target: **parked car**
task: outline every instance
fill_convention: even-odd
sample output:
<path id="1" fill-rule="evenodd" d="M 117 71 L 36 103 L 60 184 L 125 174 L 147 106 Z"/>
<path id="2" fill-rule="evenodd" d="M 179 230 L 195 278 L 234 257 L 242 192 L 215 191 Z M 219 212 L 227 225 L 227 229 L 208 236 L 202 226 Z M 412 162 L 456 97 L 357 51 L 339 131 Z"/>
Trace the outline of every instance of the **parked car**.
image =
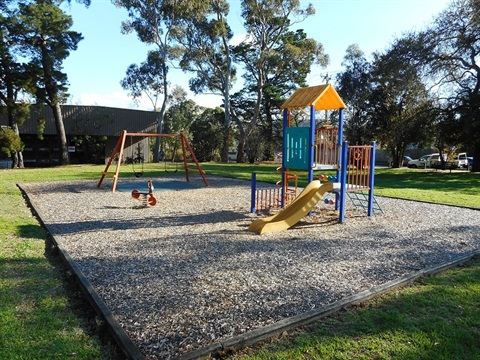
<path id="1" fill-rule="evenodd" d="M 402 166 L 408 166 L 408 163 L 413 160 L 410 156 L 404 156 L 402 162 Z"/>
<path id="2" fill-rule="evenodd" d="M 474 161 L 473 157 L 467 157 L 468 165 L 467 163 L 467 168 L 470 172 L 472 170 L 473 162 Z"/>
<path id="3" fill-rule="evenodd" d="M 402 160 L 402 164 L 400 165 L 404 166 L 408 166 L 409 161 L 412 161 L 412 158 L 409 156 L 404 156 Z M 390 157 L 388 160 L 390 168 L 391 167 L 393 167 L 393 161 Z"/>
<path id="4" fill-rule="evenodd" d="M 464 153 L 459 153 L 455 159 L 454 160 L 454 161 L 458 168 L 468 169 L 468 158 L 467 153 L 463 152 Z"/>
<path id="5" fill-rule="evenodd" d="M 410 168 L 427 168 L 431 167 L 433 163 L 441 161 L 440 155 L 439 153 L 436 153 L 432 154 L 428 154 L 423 156 L 418 159 L 413 160 L 409 161 L 407 166 Z M 444 155 L 444 159 L 446 162 L 446 155 Z"/>

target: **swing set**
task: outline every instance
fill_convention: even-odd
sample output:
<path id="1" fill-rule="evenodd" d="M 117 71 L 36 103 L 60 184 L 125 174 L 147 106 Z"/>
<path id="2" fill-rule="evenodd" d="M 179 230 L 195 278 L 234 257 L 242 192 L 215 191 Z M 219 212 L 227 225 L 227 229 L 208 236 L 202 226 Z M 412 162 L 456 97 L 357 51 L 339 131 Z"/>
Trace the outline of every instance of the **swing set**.
<path id="1" fill-rule="evenodd" d="M 130 146 L 132 153 L 130 160 L 132 164 L 132 168 L 134 175 L 134 176 L 138 178 L 143 177 L 144 171 L 145 153 L 149 153 L 145 151 L 145 144 L 144 146 L 144 150 L 142 154 L 141 148 L 139 142 L 134 148 L 133 143 L 133 135 L 130 139 Z M 141 163 L 141 171 L 136 171 L 135 166 L 136 163 Z"/>
<path id="2" fill-rule="evenodd" d="M 181 141 L 181 145 L 186 181 L 190 182 L 190 172 L 196 172 L 200 174 L 206 186 L 209 186 L 204 172 L 201 168 L 199 163 L 184 133 L 174 134 L 148 133 L 130 133 L 124 130 L 117 143 L 109 159 L 98 183 L 97 188 L 101 186 L 105 177 L 112 177 L 113 179 L 112 192 L 115 192 L 125 149 L 125 145 L 127 137 L 149 137 L 159 137 L 174 138 L 179 137 Z M 187 160 L 187 153 L 188 151 L 195 164 L 195 168 L 189 168 L 189 164 Z M 107 171 L 117 157 L 116 167 L 114 172 Z M 143 160 L 142 163 L 142 172 L 134 172 L 135 176 L 139 177 L 143 176 Z M 132 161 L 143 159 L 138 153 L 138 159 L 132 156 Z"/>

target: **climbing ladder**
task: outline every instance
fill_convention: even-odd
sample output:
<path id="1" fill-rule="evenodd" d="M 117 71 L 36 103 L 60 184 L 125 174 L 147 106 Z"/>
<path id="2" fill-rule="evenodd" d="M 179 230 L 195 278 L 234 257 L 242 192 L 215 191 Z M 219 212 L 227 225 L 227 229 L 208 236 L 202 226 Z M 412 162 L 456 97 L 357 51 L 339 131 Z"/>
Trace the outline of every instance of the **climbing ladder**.
<path id="1" fill-rule="evenodd" d="M 368 209 L 368 192 L 360 191 L 357 191 L 353 192 L 346 192 L 347 196 L 355 207 L 356 208 Z M 377 210 L 383 214 L 384 213 L 380 205 L 376 199 L 374 195 L 373 197 L 373 211 Z"/>

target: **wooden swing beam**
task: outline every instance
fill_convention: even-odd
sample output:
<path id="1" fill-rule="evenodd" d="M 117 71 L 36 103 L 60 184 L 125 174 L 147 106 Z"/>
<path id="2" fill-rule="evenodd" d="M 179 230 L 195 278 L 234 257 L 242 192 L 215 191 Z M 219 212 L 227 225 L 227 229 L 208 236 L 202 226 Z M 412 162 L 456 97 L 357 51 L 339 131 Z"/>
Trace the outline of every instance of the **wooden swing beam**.
<path id="1" fill-rule="evenodd" d="M 201 168 L 199 163 L 186 137 L 183 132 L 176 134 L 146 133 L 130 133 L 124 130 L 117 143 L 108 161 L 100 179 L 97 185 L 97 189 L 101 186 L 105 177 L 113 177 L 112 192 L 115 192 L 119 176 L 124 150 L 126 138 L 129 136 L 134 137 L 168 137 L 172 138 L 176 137 L 180 137 L 181 141 L 182 150 L 186 181 L 190 182 L 189 171 L 197 171 L 201 176 L 206 186 L 209 186 L 204 172 Z M 187 150 L 189 151 L 196 165 L 196 170 L 189 169 L 187 161 Z M 118 160 L 116 164 L 115 172 L 107 172 L 112 163 L 117 153 L 118 153 Z"/>

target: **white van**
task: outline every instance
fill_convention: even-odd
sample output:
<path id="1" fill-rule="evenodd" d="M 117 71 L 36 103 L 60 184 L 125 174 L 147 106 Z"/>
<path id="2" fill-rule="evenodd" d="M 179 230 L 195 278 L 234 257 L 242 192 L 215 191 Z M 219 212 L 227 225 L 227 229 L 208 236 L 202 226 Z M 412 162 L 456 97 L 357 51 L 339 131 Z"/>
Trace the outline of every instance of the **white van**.
<path id="1" fill-rule="evenodd" d="M 463 152 L 465 153 L 459 153 L 455 159 L 454 160 L 454 161 L 458 168 L 468 168 L 468 157 L 467 153 Z"/>
<path id="2" fill-rule="evenodd" d="M 439 153 L 435 153 L 433 154 L 428 154 L 423 156 L 418 159 L 413 160 L 409 161 L 407 166 L 410 168 L 424 168 L 431 167 L 433 163 L 440 162 L 441 160 L 440 155 Z M 445 162 L 447 158 L 445 154 L 444 157 Z"/>

